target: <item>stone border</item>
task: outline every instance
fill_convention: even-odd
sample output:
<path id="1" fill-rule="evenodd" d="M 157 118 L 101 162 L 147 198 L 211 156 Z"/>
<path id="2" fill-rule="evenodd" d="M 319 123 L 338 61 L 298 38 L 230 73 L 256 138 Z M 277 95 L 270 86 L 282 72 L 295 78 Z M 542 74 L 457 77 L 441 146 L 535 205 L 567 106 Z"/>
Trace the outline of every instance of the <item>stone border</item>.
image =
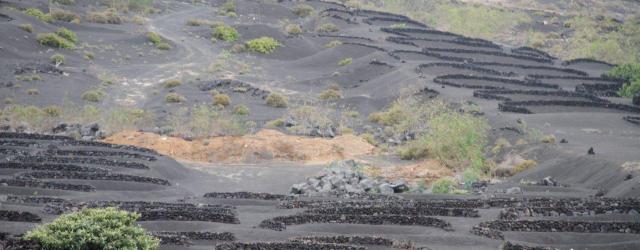
<path id="1" fill-rule="evenodd" d="M 166 186 L 172 186 L 168 180 L 159 178 L 125 174 L 102 172 L 83 172 L 61 171 L 37 171 L 35 172 L 31 172 L 21 173 L 15 176 L 16 179 L 28 180 L 37 179 L 69 179 L 92 180 L 122 181 L 127 182 L 147 183 Z"/>
<path id="2" fill-rule="evenodd" d="M 393 248 L 398 249 L 414 249 L 414 243 L 409 241 L 401 240 L 396 240 L 384 238 L 379 236 L 359 235 L 329 235 L 325 236 L 303 236 L 293 237 L 288 240 L 294 242 L 328 243 L 339 244 L 362 245 L 366 245 L 381 246 Z"/>
<path id="3" fill-rule="evenodd" d="M 533 101 L 509 101 L 499 104 L 499 110 L 507 112 L 521 113 L 526 114 L 530 114 L 534 113 L 524 106 L 558 106 L 581 107 L 602 108 L 619 110 L 622 111 L 636 113 L 640 113 L 640 107 L 631 106 L 623 104 L 613 103 L 594 102 L 586 101 L 574 101 L 552 100 L 537 100 Z"/>
<path id="4" fill-rule="evenodd" d="M 555 89 L 559 89 L 559 85 L 551 84 L 541 83 L 512 79 L 491 77 L 466 75 L 455 74 L 453 75 L 445 75 L 439 76 L 433 79 L 433 82 L 439 84 L 462 88 L 479 89 L 508 89 L 508 86 L 502 87 L 497 87 L 484 85 L 464 84 L 451 81 L 452 79 L 457 80 L 461 79 L 468 80 L 478 80 L 489 81 L 506 84 L 517 85 L 528 87 L 535 87 Z"/>
<path id="5" fill-rule="evenodd" d="M 318 37 L 338 38 L 349 39 L 354 39 L 363 40 L 369 42 L 374 42 L 374 40 L 370 38 L 365 37 L 353 36 L 340 35 L 322 34 L 318 34 Z"/>
<path id="6" fill-rule="evenodd" d="M 326 250 L 330 249 L 335 250 L 364 250 L 367 248 L 360 246 L 356 246 L 339 244 L 323 243 L 292 242 L 264 242 L 242 243 L 236 242 L 238 243 L 228 243 L 216 245 L 214 249 L 219 250 L 226 250 L 249 249 L 272 250 L 294 249 L 315 250 Z"/>
<path id="7" fill-rule="evenodd" d="M 369 17 L 363 20 L 363 22 L 371 25 L 376 25 L 372 23 L 377 21 L 388 22 L 395 22 L 408 24 L 417 26 L 423 28 L 429 28 L 428 26 L 424 24 L 414 20 L 407 18 L 402 18 L 382 17 Z"/>
<path id="8" fill-rule="evenodd" d="M 431 30 L 412 28 L 386 28 L 384 27 L 380 29 L 382 32 L 394 34 L 402 36 L 411 37 L 409 34 L 413 33 L 418 34 L 425 34 L 442 35 L 456 37 L 456 38 L 463 37 L 461 35 L 449 32 L 437 30 Z"/>
<path id="9" fill-rule="evenodd" d="M 61 202 L 69 202 L 66 200 L 61 198 L 44 196 L 32 196 L 12 195 L 8 195 L 6 201 L 6 202 L 10 203 L 27 204 L 43 204 Z"/>
<path id="10" fill-rule="evenodd" d="M 0 164 L 0 169 L 20 169 L 29 170 L 52 171 L 65 171 L 88 172 L 101 172 L 105 173 L 109 171 L 106 169 L 95 167 L 88 167 L 69 164 L 47 164 L 33 163 L 11 162 L 4 162 Z"/>
<path id="11" fill-rule="evenodd" d="M 323 15 L 326 13 L 333 12 L 335 12 L 347 14 L 351 16 L 354 16 L 355 13 L 352 12 L 347 10 L 344 10 L 336 8 L 328 8 L 319 12 L 318 15 L 322 16 Z M 328 15 L 330 15 L 329 13 Z"/>
<path id="12" fill-rule="evenodd" d="M 525 80 L 530 80 L 535 81 L 533 80 L 548 79 L 556 79 L 575 80 L 596 81 L 616 83 L 620 84 L 625 83 L 625 80 L 621 79 L 612 78 L 606 77 L 590 77 L 582 76 L 584 77 L 576 76 L 562 76 L 546 75 L 532 74 L 534 75 L 529 75 L 525 77 Z"/>
<path id="13" fill-rule="evenodd" d="M 559 248 L 555 248 L 538 246 L 529 246 L 512 243 L 508 241 L 507 241 L 505 242 L 504 242 L 500 249 L 503 250 L 559 250 Z"/>
<path id="14" fill-rule="evenodd" d="M 588 58 L 577 58 L 579 59 L 574 59 L 562 62 L 563 67 L 564 66 L 568 66 L 579 63 L 592 63 L 601 64 L 612 67 L 614 67 L 617 65 L 606 62 L 598 60 L 596 60 Z"/>
<path id="15" fill-rule="evenodd" d="M 452 53 L 480 54 L 484 55 L 497 56 L 517 59 L 522 60 L 548 64 L 552 64 L 553 62 L 552 60 L 526 56 L 510 54 L 504 52 L 494 51 L 471 50 L 467 49 L 457 49 L 439 48 L 423 47 L 423 51 L 447 52 Z"/>
<path id="16" fill-rule="evenodd" d="M 170 244 L 173 245 L 182 245 L 186 246 L 193 245 L 190 240 L 198 240 L 221 241 L 235 241 L 236 239 L 235 234 L 228 232 L 205 232 L 193 231 L 183 232 L 161 231 L 156 231 L 149 234 L 161 240 L 161 244 L 166 245 Z"/>
<path id="17" fill-rule="evenodd" d="M 585 83 L 578 85 L 575 87 L 575 91 L 578 92 L 591 93 L 595 95 L 601 96 L 612 97 L 617 97 L 619 96 L 617 92 L 622 86 L 622 84 L 602 84 L 598 83 L 592 84 Z"/>
<path id="18" fill-rule="evenodd" d="M 523 220 L 515 221 L 496 220 L 492 221 L 481 222 L 477 227 L 499 231 L 526 232 L 564 232 L 587 233 L 615 233 L 636 234 L 640 234 L 640 222 L 622 222 L 580 221 L 565 221 L 543 220 Z"/>
<path id="19" fill-rule="evenodd" d="M 22 222 L 41 222 L 41 218 L 37 215 L 30 212 L 24 212 L 8 210 L 0 210 L 0 221 Z"/>
<path id="20" fill-rule="evenodd" d="M 381 47 L 376 46 L 362 43 L 350 42 L 344 42 L 341 44 L 346 45 L 350 45 L 361 46 L 370 48 L 381 51 L 386 52 L 387 52 L 387 50 Z"/>
<path id="21" fill-rule="evenodd" d="M 501 50 L 502 48 L 498 45 L 491 43 L 480 42 L 476 42 L 476 40 L 472 39 L 466 39 L 461 37 L 454 40 L 434 39 L 422 38 L 404 37 L 400 37 L 393 36 L 385 38 L 387 41 L 401 44 L 410 45 L 417 47 L 421 46 L 411 41 L 421 41 L 436 42 L 440 42 L 460 45 L 479 48 L 488 48 Z"/>
<path id="22" fill-rule="evenodd" d="M 505 97 L 500 95 L 518 94 L 529 95 L 551 96 L 572 97 L 580 97 L 588 99 L 594 102 L 599 102 L 608 103 L 609 101 L 595 96 L 578 92 L 573 92 L 561 90 L 554 91 L 534 90 L 520 90 L 498 89 L 493 90 L 480 90 L 474 91 L 473 96 L 484 99 L 506 101 L 513 101 L 509 97 Z"/>
<path id="23" fill-rule="evenodd" d="M 148 161 L 155 161 L 158 159 L 154 156 L 149 156 L 135 153 L 112 151 L 85 150 L 57 150 L 47 150 L 46 153 L 58 156 L 71 156 L 94 157 L 112 157 L 127 158 L 143 160 Z"/>
<path id="24" fill-rule="evenodd" d="M 297 215 L 280 216 L 262 221 L 259 226 L 261 228 L 269 229 L 277 231 L 284 231 L 288 225 L 297 225 L 313 223 L 327 223 L 350 224 L 386 225 L 409 225 L 435 227 L 447 231 L 451 231 L 451 225 L 444 220 L 432 217 L 422 216 L 394 215 L 370 215 L 348 214 L 295 214 Z"/>
<path id="25" fill-rule="evenodd" d="M 243 192 L 212 192 L 210 193 L 206 193 L 202 196 L 205 198 L 220 199 L 245 199 L 266 200 L 282 200 L 288 197 L 285 195 L 265 193 Z"/>
<path id="26" fill-rule="evenodd" d="M 520 54 L 528 56 L 538 57 L 550 59 L 554 60 L 558 58 L 552 56 L 546 52 L 533 48 L 525 46 L 517 48 L 511 50 L 512 53 L 516 54 Z"/>
<path id="27" fill-rule="evenodd" d="M 93 192 L 97 189 L 93 186 L 81 184 L 71 184 L 55 182 L 34 180 L 29 180 L 7 179 L 0 179 L 0 185 L 3 185 L 17 187 L 36 188 L 49 189 L 84 192 Z"/>
<path id="28" fill-rule="evenodd" d="M 474 66 L 474 64 L 456 63 L 450 63 L 442 62 L 440 63 L 432 63 L 422 64 L 418 65 L 416 70 L 419 72 L 424 68 L 433 67 L 450 67 L 454 68 L 474 71 L 479 73 L 500 76 L 504 76 L 509 77 L 515 75 L 512 73 L 507 73 L 485 68 Z"/>
<path id="29" fill-rule="evenodd" d="M 66 163 L 87 164 L 115 167 L 129 168 L 134 169 L 150 169 L 147 165 L 140 163 L 128 161 L 121 161 L 102 158 L 90 158 L 68 157 L 41 156 L 40 156 L 18 156 L 14 157 L 11 157 L 11 161 L 35 163 L 58 163 L 62 164 Z"/>
<path id="30" fill-rule="evenodd" d="M 545 70 L 556 71 L 564 73 L 569 73 L 578 75 L 583 76 L 589 76 L 586 72 L 574 69 L 562 68 L 553 67 L 549 66 L 535 66 L 531 65 L 513 64 L 506 63 L 488 62 L 476 62 L 471 64 L 474 64 L 472 65 L 487 66 L 512 67 L 524 69 L 534 69 Z"/>
<path id="31" fill-rule="evenodd" d="M 238 88 L 246 88 L 246 91 L 242 93 L 250 93 L 251 96 L 255 97 L 259 97 L 265 99 L 272 92 L 255 87 L 251 84 L 242 81 L 231 79 L 219 79 L 212 82 L 203 83 L 198 86 L 199 91 L 209 91 L 220 88 L 227 88 L 231 90 Z"/>
<path id="32" fill-rule="evenodd" d="M 436 53 L 423 51 L 401 50 L 394 50 L 389 53 L 390 56 L 398 60 L 399 60 L 403 59 L 396 53 L 407 53 L 421 55 L 435 57 L 439 59 L 447 61 L 460 62 L 468 62 L 472 61 L 472 59 L 457 57 L 446 56 Z"/>
<path id="33" fill-rule="evenodd" d="M 370 215 L 384 214 L 387 215 L 395 214 L 399 215 L 422 216 L 438 216 L 461 217 L 480 217 L 478 210 L 474 209 L 460 208 L 430 207 L 418 206 L 411 206 L 406 203 L 402 204 L 385 203 L 380 205 L 366 206 L 338 206 L 330 208 L 317 208 L 304 211 L 303 213 L 316 214 L 347 214 Z"/>
<path id="34" fill-rule="evenodd" d="M 638 116 L 626 116 L 622 118 L 624 119 L 624 120 L 633 124 L 640 126 L 640 117 Z"/>

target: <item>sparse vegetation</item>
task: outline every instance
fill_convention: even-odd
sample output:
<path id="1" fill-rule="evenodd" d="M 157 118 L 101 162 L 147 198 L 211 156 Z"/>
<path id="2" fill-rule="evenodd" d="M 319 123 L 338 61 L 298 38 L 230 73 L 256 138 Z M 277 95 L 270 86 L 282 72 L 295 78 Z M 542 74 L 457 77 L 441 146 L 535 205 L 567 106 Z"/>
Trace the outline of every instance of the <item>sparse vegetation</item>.
<path id="1" fill-rule="evenodd" d="M 163 82 L 163 86 L 166 88 L 174 88 L 180 86 L 182 83 L 183 82 L 179 79 L 170 79 Z"/>
<path id="2" fill-rule="evenodd" d="M 232 27 L 227 25 L 217 25 L 213 30 L 212 36 L 217 39 L 222 40 L 228 42 L 233 42 L 239 39 L 240 35 L 235 28 Z"/>
<path id="3" fill-rule="evenodd" d="M 65 5 L 70 5 L 75 4 L 75 0 L 52 0 L 53 3 Z"/>
<path id="4" fill-rule="evenodd" d="M 338 40 L 333 40 L 324 45 L 325 48 L 334 48 L 340 45 L 342 45 L 342 42 Z"/>
<path id="5" fill-rule="evenodd" d="M 284 26 L 284 28 L 285 32 L 291 37 L 296 37 L 301 35 L 303 31 L 302 30 L 301 26 L 297 24 L 288 24 Z"/>
<path id="6" fill-rule="evenodd" d="M 352 58 L 345 58 L 341 60 L 338 63 L 338 65 L 342 67 L 342 66 L 346 66 L 351 64 L 353 60 Z"/>
<path id="7" fill-rule="evenodd" d="M 627 82 L 622 86 L 618 92 L 619 96 L 630 98 L 634 96 L 640 92 L 640 64 L 625 64 L 623 65 L 619 65 L 611 69 L 607 74 L 608 76 L 623 79 Z"/>
<path id="8" fill-rule="evenodd" d="M 55 54 L 50 57 L 50 59 L 51 63 L 57 66 L 60 65 L 64 64 L 65 60 L 65 56 L 61 54 Z"/>
<path id="9" fill-rule="evenodd" d="M 327 33 L 336 32 L 340 30 L 338 26 L 332 23 L 325 23 L 318 26 L 317 31 L 320 32 Z"/>
<path id="10" fill-rule="evenodd" d="M 236 16 L 236 5 L 234 0 L 229 0 L 223 4 L 220 8 L 221 15 L 234 16 Z"/>
<path id="11" fill-rule="evenodd" d="M 244 105 L 240 104 L 241 105 L 236 105 L 233 110 L 233 114 L 238 115 L 242 115 L 242 116 L 251 114 L 250 113 L 250 111 L 248 107 Z"/>
<path id="12" fill-rule="evenodd" d="M 173 47 L 169 44 L 165 42 L 157 44 L 156 48 L 160 50 L 171 50 L 172 48 Z"/>
<path id="13" fill-rule="evenodd" d="M 536 166 L 537 164 L 537 162 L 533 160 L 525 160 L 515 166 L 514 167 L 513 173 L 514 175 L 516 174 L 532 168 Z"/>
<path id="14" fill-rule="evenodd" d="M 497 154 L 501 152 L 504 148 L 511 147 L 511 145 L 509 141 L 505 138 L 501 138 L 503 137 L 499 138 L 495 141 L 495 146 L 491 149 L 492 153 Z"/>
<path id="15" fill-rule="evenodd" d="M 542 144 L 543 143 L 553 144 L 556 143 L 556 137 L 553 135 L 547 135 L 545 136 L 541 139 Z"/>
<path id="16" fill-rule="evenodd" d="M 76 47 L 73 43 L 58 35 L 53 33 L 41 33 L 37 35 L 37 41 L 42 45 L 43 45 L 55 48 L 72 49 Z"/>
<path id="17" fill-rule="evenodd" d="M 327 89 L 319 94 L 318 97 L 319 99 L 324 100 L 336 100 L 342 98 L 340 91 L 333 89 Z"/>
<path id="18" fill-rule="evenodd" d="M 181 95 L 177 93 L 168 93 L 165 97 L 165 102 L 170 103 L 179 103 L 185 101 L 185 98 Z"/>
<path id="19" fill-rule="evenodd" d="M 34 29 L 32 25 L 27 23 L 23 24 L 22 24 L 18 26 L 21 29 L 27 32 L 32 33 L 33 33 Z"/>
<path id="20" fill-rule="evenodd" d="M 46 22 L 48 23 L 53 22 L 53 17 L 52 19 L 51 15 L 43 13 L 40 9 L 34 8 L 29 8 L 25 10 L 25 14 L 35 17 L 41 21 Z"/>
<path id="21" fill-rule="evenodd" d="M 253 39 L 246 42 L 246 48 L 250 51 L 264 54 L 268 54 L 272 53 L 276 49 L 282 45 L 279 42 L 273 38 L 269 37 L 260 37 L 262 38 Z"/>
<path id="22" fill-rule="evenodd" d="M 229 96 L 225 94 L 218 93 L 213 96 L 213 104 L 215 105 L 219 105 L 225 107 L 229 105 L 231 101 Z"/>
<path id="23" fill-rule="evenodd" d="M 135 223 L 140 218 L 139 214 L 118 210 L 115 208 L 105 208 L 103 209 L 85 209 L 79 212 L 62 215 L 50 223 L 42 225 L 28 232 L 23 236 L 27 240 L 31 240 L 36 242 L 45 249 L 135 249 L 150 250 L 159 248 L 160 240 L 148 235 L 142 227 Z"/>
<path id="24" fill-rule="evenodd" d="M 183 107 L 171 115 L 170 121 L 174 130 L 174 135 L 186 136 L 190 136 L 198 138 L 207 137 L 217 135 L 240 135 L 248 133 L 255 127 L 255 123 L 250 121 L 247 122 L 241 121 L 236 117 L 223 110 L 218 110 L 214 105 L 196 105 L 190 108 Z"/>
<path id="25" fill-rule="evenodd" d="M 280 118 L 278 119 L 277 119 L 270 121 L 265 124 L 265 127 L 270 128 L 274 128 L 283 127 L 285 122 L 284 121 L 284 120 Z"/>
<path id="26" fill-rule="evenodd" d="M 39 90 L 34 88 L 30 88 L 32 89 L 27 89 L 26 91 L 27 95 L 33 96 L 38 95 L 40 94 Z"/>
<path id="27" fill-rule="evenodd" d="M 54 9 L 56 10 L 52 10 L 50 14 L 52 18 L 53 19 L 58 21 L 69 22 L 79 21 L 80 17 L 76 14 L 72 12 L 63 10 L 61 9 Z"/>
<path id="28" fill-rule="evenodd" d="M 314 10 L 315 9 L 311 6 L 307 4 L 296 4 L 298 5 L 294 6 L 292 10 L 294 14 L 295 14 L 299 17 L 306 17 L 312 14 Z"/>
<path id="29" fill-rule="evenodd" d="M 98 90 L 91 90 L 84 92 L 82 95 L 82 99 L 89 102 L 99 102 L 103 99 L 106 94 L 102 91 Z"/>
<path id="30" fill-rule="evenodd" d="M 189 26 L 197 26 L 208 25 L 212 25 L 212 22 L 208 20 L 204 19 L 188 19 L 186 25 Z"/>
<path id="31" fill-rule="evenodd" d="M 77 44 L 78 40 L 76 33 L 66 28 L 62 27 L 57 30 L 55 34 L 56 34 L 61 37 L 74 44 Z"/>
<path id="32" fill-rule="evenodd" d="M 154 32 L 148 32 L 147 34 L 147 38 L 151 43 L 155 45 L 157 49 L 162 50 L 169 50 L 172 48 L 171 45 L 164 41 L 164 39 L 158 34 Z"/>
<path id="33" fill-rule="evenodd" d="M 457 185 L 455 180 L 451 178 L 447 177 L 445 177 L 437 180 L 433 182 L 431 187 L 432 191 L 432 193 L 437 194 L 447 194 L 451 193 L 455 190 Z"/>
<path id="34" fill-rule="evenodd" d="M 84 59 L 88 60 L 92 60 L 95 59 L 95 54 L 93 52 L 89 51 L 84 51 Z"/>
<path id="35" fill-rule="evenodd" d="M 110 8 L 103 11 L 101 11 L 89 12 L 86 17 L 86 19 L 88 22 L 104 24 L 121 24 L 124 22 L 124 18 L 123 18 L 118 14 L 116 9 L 112 8 Z"/>
<path id="36" fill-rule="evenodd" d="M 279 108 L 285 108 L 288 106 L 288 102 L 286 98 L 283 96 L 277 93 L 272 93 L 267 96 L 266 103 L 269 106 Z"/>

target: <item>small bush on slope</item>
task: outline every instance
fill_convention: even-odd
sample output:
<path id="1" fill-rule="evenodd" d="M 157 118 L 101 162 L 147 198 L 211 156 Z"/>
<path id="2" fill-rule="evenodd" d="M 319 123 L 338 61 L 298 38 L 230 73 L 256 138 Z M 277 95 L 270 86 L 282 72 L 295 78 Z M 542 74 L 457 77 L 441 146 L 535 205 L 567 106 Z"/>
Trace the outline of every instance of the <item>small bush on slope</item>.
<path id="1" fill-rule="evenodd" d="M 18 26 L 21 29 L 27 32 L 32 33 L 34 29 L 32 25 L 27 23 L 26 24 L 22 24 Z"/>
<path id="2" fill-rule="evenodd" d="M 325 23 L 321 25 L 317 28 L 318 33 L 319 32 L 328 33 L 332 32 L 336 32 L 340 30 L 339 27 L 332 23 Z"/>
<path id="3" fill-rule="evenodd" d="M 152 236 L 147 235 L 144 229 L 136 224 L 136 220 L 141 216 L 135 213 L 130 213 L 112 208 L 106 208 L 104 209 L 85 209 L 79 212 L 62 215 L 51 223 L 40 226 L 34 230 L 28 232 L 24 237 L 27 240 L 32 240 L 38 243 L 42 248 L 54 250 L 59 249 L 128 249 L 132 250 L 137 249 L 145 250 L 158 249 L 160 241 Z"/>
<path id="4" fill-rule="evenodd" d="M 97 90 L 91 90 L 84 92 L 82 95 L 82 99 L 89 102 L 100 102 L 106 94 L 104 92 Z"/>
<path id="5" fill-rule="evenodd" d="M 50 57 L 51 64 L 52 62 L 55 65 L 60 65 L 64 63 L 65 62 L 65 58 L 64 55 L 60 54 L 55 54 Z"/>
<path id="6" fill-rule="evenodd" d="M 287 99 L 283 96 L 279 94 L 275 93 L 272 93 L 267 97 L 266 102 L 266 103 L 268 106 L 280 108 L 286 108 L 288 105 Z"/>
<path id="7" fill-rule="evenodd" d="M 213 96 L 213 104 L 216 105 L 220 105 L 225 107 L 229 105 L 230 103 L 230 98 L 228 95 L 224 94 L 217 94 Z"/>
<path id="8" fill-rule="evenodd" d="M 240 37 L 240 35 L 235 28 L 232 27 L 227 25 L 219 25 L 214 28 L 212 35 L 217 39 L 222 40 L 229 42 L 237 41 Z"/>
<path id="9" fill-rule="evenodd" d="M 72 12 L 59 9 L 55 9 L 57 10 L 52 10 L 50 14 L 53 19 L 55 20 L 67 22 L 72 22 L 80 19 L 80 17 L 76 14 Z"/>
<path id="10" fill-rule="evenodd" d="M 42 45 L 57 48 L 72 49 L 76 46 L 73 43 L 63 38 L 56 34 L 52 33 L 42 33 L 37 35 L 37 41 Z"/>
<path id="11" fill-rule="evenodd" d="M 170 93 L 165 96 L 165 102 L 170 103 L 179 103 L 184 101 L 185 99 L 182 95 L 175 93 Z"/>
<path id="12" fill-rule="evenodd" d="M 36 8 L 30 8 L 25 10 L 25 14 L 35 17 L 44 22 L 51 23 L 49 22 L 53 22 L 53 17 L 52 19 L 51 15 L 43 13 L 42 11 Z"/>
<path id="13" fill-rule="evenodd" d="M 269 54 L 271 53 L 277 48 L 282 45 L 279 42 L 273 38 L 269 37 L 263 37 L 251 40 L 250 40 L 246 42 L 246 46 L 249 51 L 265 54 Z"/>
<path id="14" fill-rule="evenodd" d="M 182 83 L 182 81 L 178 79 L 171 79 L 163 82 L 164 87 L 167 88 L 174 88 L 181 85 Z"/>
<path id="15" fill-rule="evenodd" d="M 341 60 L 338 63 L 339 66 L 346 66 L 351 64 L 353 60 L 352 58 L 345 58 Z"/>
<path id="16" fill-rule="evenodd" d="M 78 38 L 76 34 L 72 31 L 63 27 L 61 28 L 59 28 L 56 32 L 57 35 L 73 43 L 73 44 L 77 44 L 78 40 Z"/>
<path id="17" fill-rule="evenodd" d="M 118 15 L 117 10 L 112 8 L 103 11 L 93 12 L 89 12 L 86 17 L 87 21 L 94 23 L 109 24 L 122 24 L 124 21 L 124 19 Z"/>
<path id="18" fill-rule="evenodd" d="M 314 9 L 312 6 L 305 4 L 296 4 L 298 5 L 294 6 L 292 10 L 294 14 L 295 14 L 300 17 L 306 17 L 313 13 Z"/>
<path id="19" fill-rule="evenodd" d="M 439 194 L 446 194 L 451 193 L 455 190 L 456 184 L 456 183 L 454 179 L 445 177 L 446 178 L 443 178 L 439 179 L 432 183 L 432 193 Z"/>
<path id="20" fill-rule="evenodd" d="M 608 76 L 623 79 L 627 81 L 621 88 L 618 92 L 619 96 L 630 98 L 634 96 L 638 93 L 640 93 L 640 64 L 625 64 L 623 65 L 619 65 L 611 69 L 607 74 Z"/>

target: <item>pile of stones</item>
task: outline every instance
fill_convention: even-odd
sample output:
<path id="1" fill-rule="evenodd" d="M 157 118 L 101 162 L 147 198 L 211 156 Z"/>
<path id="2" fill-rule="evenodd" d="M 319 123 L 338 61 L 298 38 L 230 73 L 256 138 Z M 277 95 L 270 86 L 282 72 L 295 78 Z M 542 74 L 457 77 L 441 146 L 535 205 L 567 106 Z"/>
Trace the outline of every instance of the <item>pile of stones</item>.
<path id="1" fill-rule="evenodd" d="M 100 125 L 97 123 L 92 123 L 84 125 L 80 124 L 73 124 L 61 123 L 52 129 L 52 133 L 56 135 L 62 135 L 80 139 L 87 141 L 91 141 L 104 138 L 106 135 L 106 133 L 100 129 Z"/>
<path id="2" fill-rule="evenodd" d="M 390 182 L 386 180 L 369 178 L 357 170 L 363 166 L 352 160 L 334 162 L 315 176 L 307 178 L 305 182 L 293 185 L 290 190 L 290 194 L 310 196 L 347 196 L 365 193 L 390 195 L 396 193 L 401 193 L 409 191 L 409 187 L 405 181 L 401 181 Z"/>

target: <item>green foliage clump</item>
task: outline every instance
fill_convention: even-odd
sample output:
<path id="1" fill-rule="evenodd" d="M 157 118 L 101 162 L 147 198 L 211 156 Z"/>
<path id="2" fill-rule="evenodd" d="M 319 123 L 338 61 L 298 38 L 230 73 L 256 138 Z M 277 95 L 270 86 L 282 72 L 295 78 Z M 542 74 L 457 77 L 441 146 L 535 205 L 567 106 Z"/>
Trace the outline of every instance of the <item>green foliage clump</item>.
<path id="1" fill-rule="evenodd" d="M 223 4 L 220 8 L 221 14 L 226 15 L 235 15 L 236 9 L 236 5 L 234 0 L 229 0 Z M 232 13 L 234 14 L 231 14 Z"/>
<path id="2" fill-rule="evenodd" d="M 265 54 L 269 54 L 271 53 L 281 45 L 276 39 L 269 37 L 260 37 L 262 38 L 253 39 L 246 42 L 246 48 L 250 51 Z"/>
<path id="3" fill-rule="evenodd" d="M 162 37 L 158 34 L 154 32 L 148 32 L 147 34 L 147 38 L 152 44 L 157 45 L 163 42 L 164 41 Z"/>
<path id="4" fill-rule="evenodd" d="M 229 105 L 230 103 L 230 98 L 228 95 L 219 93 L 213 96 L 213 104 L 216 105 L 220 105 L 225 107 Z"/>
<path id="5" fill-rule="evenodd" d="M 60 28 L 54 33 L 61 37 L 65 39 L 74 44 L 77 44 L 78 40 L 76 33 L 66 28 L 62 27 L 63 28 Z"/>
<path id="6" fill-rule="evenodd" d="M 38 89 L 33 88 L 31 89 L 27 89 L 26 91 L 27 95 L 31 95 L 31 96 L 35 95 L 39 95 L 40 93 Z"/>
<path id="7" fill-rule="evenodd" d="M 611 69 L 607 74 L 608 76 L 623 79 L 628 82 L 622 86 L 618 92 L 619 96 L 630 98 L 634 96 L 638 93 L 640 93 L 640 64 L 622 64 L 624 65 L 619 65 Z"/>
<path id="8" fill-rule="evenodd" d="M 451 193 L 455 190 L 457 185 L 455 180 L 451 178 L 445 177 L 446 178 L 441 178 L 433 182 L 431 187 L 432 191 L 432 193 L 437 194 L 447 194 Z"/>
<path id="9" fill-rule="evenodd" d="M 58 48 L 71 49 L 75 48 L 75 45 L 71 42 L 64 38 L 59 36 L 59 35 L 52 33 L 41 33 L 37 35 L 37 40 L 41 45 L 50 46 L 48 47 Z"/>
<path id="10" fill-rule="evenodd" d="M 84 92 L 81 96 L 83 100 L 90 102 L 100 102 L 105 96 L 107 94 L 102 91 L 98 90 L 91 90 Z"/>
<path id="11" fill-rule="evenodd" d="M 291 37 L 296 37 L 301 35 L 303 31 L 302 30 L 301 26 L 298 24 L 286 24 L 284 28 L 285 32 Z"/>
<path id="12" fill-rule="evenodd" d="M 340 45 L 342 45 L 342 42 L 338 40 L 333 40 L 324 45 L 325 48 L 334 48 Z"/>
<path id="13" fill-rule="evenodd" d="M 288 102 L 286 98 L 283 96 L 277 93 L 272 93 L 267 96 L 266 103 L 269 106 L 279 108 L 285 108 L 288 106 Z"/>
<path id="14" fill-rule="evenodd" d="M 159 248 L 159 240 L 147 234 L 143 228 L 135 223 L 139 219 L 140 215 L 135 213 L 130 213 L 112 208 L 105 208 L 103 209 L 85 209 L 79 212 L 62 215 L 51 223 L 42 225 L 35 229 L 26 233 L 24 239 L 37 242 L 44 249 L 58 250 L 67 249 L 135 249 L 150 250 Z"/>
<path id="15" fill-rule="evenodd" d="M 229 42 L 237 41 L 240 37 L 240 35 L 236 29 L 230 26 L 226 25 L 217 25 L 213 30 L 213 34 L 212 32 L 213 37 L 217 39 L 222 40 Z"/>
<path id="16" fill-rule="evenodd" d="M 65 56 L 61 54 L 55 54 L 50 57 L 51 64 L 52 63 L 56 65 L 60 65 L 64 63 L 65 61 Z"/>
<path id="17" fill-rule="evenodd" d="M 117 12 L 118 11 L 114 8 L 110 8 L 108 9 L 103 11 L 89 12 L 86 17 L 87 21 L 94 23 L 107 24 L 121 24 L 125 21 L 124 20 Z"/>
<path id="18" fill-rule="evenodd" d="M 274 120 L 273 120 L 266 123 L 265 126 L 265 127 L 270 128 L 274 128 L 283 127 L 285 123 L 283 119 L 279 118 Z"/>
<path id="19" fill-rule="evenodd" d="M 21 29 L 27 32 L 32 33 L 34 30 L 33 26 L 31 24 L 27 23 L 23 24 L 22 24 L 18 26 Z"/>
<path id="20" fill-rule="evenodd" d="M 353 60 L 352 58 L 345 58 L 341 60 L 338 63 L 339 66 L 346 66 L 351 64 Z"/>
<path id="21" fill-rule="evenodd" d="M 57 106 L 49 106 L 42 108 L 42 110 L 47 116 L 52 117 L 57 117 L 61 116 L 63 112 L 61 108 Z"/>
<path id="22" fill-rule="evenodd" d="M 75 0 L 52 0 L 53 4 L 54 3 L 66 5 L 70 5 L 75 4 Z"/>
<path id="23" fill-rule="evenodd" d="M 221 110 L 214 106 L 205 104 L 201 105 L 196 105 L 190 108 L 184 107 L 179 109 L 171 115 L 170 120 L 171 125 L 174 129 L 174 134 L 183 136 L 204 137 L 208 137 L 214 135 L 240 135 L 245 134 L 255 127 L 255 122 L 249 121 L 246 122 L 242 121 L 237 117 L 229 114 L 227 111 Z"/>
<path id="24" fill-rule="evenodd" d="M 377 141 L 375 140 L 375 136 L 370 133 L 364 133 L 360 135 L 362 138 L 370 144 L 374 146 L 378 145 L 377 144 Z"/>
<path id="25" fill-rule="evenodd" d="M 57 10 L 52 10 L 50 14 L 52 18 L 52 19 L 65 22 L 74 22 L 79 21 L 80 17 L 76 14 L 72 12 L 59 9 L 55 9 Z"/>
<path id="26" fill-rule="evenodd" d="M 25 10 L 25 14 L 35 17 L 40 20 L 48 23 L 53 22 L 53 19 L 50 14 L 46 14 L 41 11 L 40 9 L 34 8 L 29 8 Z"/>
<path id="27" fill-rule="evenodd" d="M 512 174 L 516 174 L 532 168 L 536 166 L 537 164 L 537 162 L 533 160 L 524 160 L 515 166 Z"/>
<path id="28" fill-rule="evenodd" d="M 171 79 L 169 80 L 165 80 L 163 84 L 165 88 L 174 88 L 180 86 L 182 83 L 183 82 L 179 79 Z"/>
<path id="29" fill-rule="evenodd" d="M 183 96 L 177 93 L 168 93 L 165 97 L 165 102 L 170 103 L 179 103 L 184 101 L 185 99 Z"/>
<path id="30" fill-rule="evenodd" d="M 295 14 L 300 17 L 306 17 L 312 14 L 314 10 L 315 9 L 311 6 L 307 4 L 296 4 L 298 5 L 294 6 L 292 10 L 294 14 Z"/>
<path id="31" fill-rule="evenodd" d="M 331 89 L 327 89 L 319 94 L 318 97 L 319 99 L 324 100 L 336 100 L 342 98 L 342 96 L 339 90 Z"/>
<path id="32" fill-rule="evenodd" d="M 332 23 L 325 23 L 318 26 L 317 31 L 320 32 L 327 33 L 336 32 L 340 30 L 338 26 Z"/>
<path id="33" fill-rule="evenodd" d="M 238 115 L 249 115 L 250 113 L 250 111 L 248 107 L 244 105 L 238 105 L 234 107 L 233 114 Z"/>
<path id="34" fill-rule="evenodd" d="M 163 42 L 158 44 L 157 44 L 156 48 L 160 50 L 171 50 L 172 48 L 173 47 L 169 44 L 165 42 Z"/>

